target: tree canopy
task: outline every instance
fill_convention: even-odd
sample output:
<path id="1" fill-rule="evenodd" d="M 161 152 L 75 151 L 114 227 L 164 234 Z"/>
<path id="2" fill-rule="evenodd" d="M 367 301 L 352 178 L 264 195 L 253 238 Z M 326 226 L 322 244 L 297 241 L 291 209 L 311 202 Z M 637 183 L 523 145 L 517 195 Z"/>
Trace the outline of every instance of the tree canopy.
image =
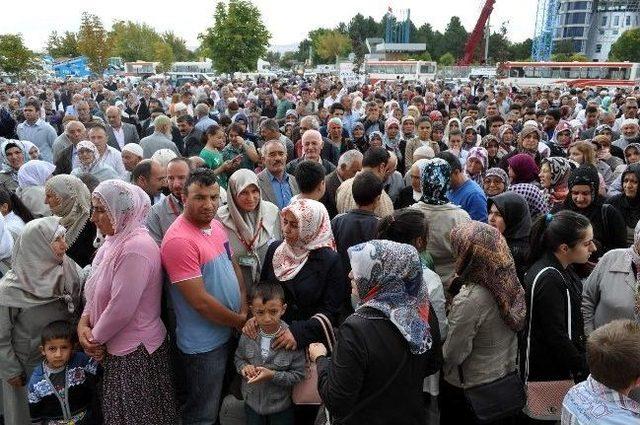
<path id="1" fill-rule="evenodd" d="M 92 72 L 100 74 L 103 70 L 107 68 L 111 50 L 111 46 L 108 38 L 108 34 L 104 27 L 100 18 L 96 15 L 91 14 L 83 11 L 82 15 L 80 28 L 78 34 L 78 51 L 88 59 L 88 65 Z"/>
<path id="2" fill-rule="evenodd" d="M 26 47 L 20 34 L 4 34 L 0 36 L 0 70 L 9 74 L 26 75 L 30 71 L 39 67 L 35 60 L 35 54 Z"/>
<path id="3" fill-rule="evenodd" d="M 621 61 L 640 62 L 640 28 L 635 28 L 624 31 L 612 46 L 609 55 L 609 60 Z"/>
<path id="4" fill-rule="evenodd" d="M 239 71 L 243 72 L 255 70 L 257 65 L 257 60 L 266 54 L 269 41 L 271 35 L 264 24 L 259 10 L 249 0 L 230 0 L 227 7 L 223 2 L 217 2 L 213 26 L 209 28 L 203 33 L 199 37 L 205 50 L 210 56 L 217 71 L 227 73 Z"/>

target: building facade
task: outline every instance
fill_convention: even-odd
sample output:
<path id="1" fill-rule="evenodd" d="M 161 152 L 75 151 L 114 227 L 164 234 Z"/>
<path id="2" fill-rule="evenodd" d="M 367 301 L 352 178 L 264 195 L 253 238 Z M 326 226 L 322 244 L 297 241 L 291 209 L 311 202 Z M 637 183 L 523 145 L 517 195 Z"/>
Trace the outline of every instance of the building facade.
<path id="1" fill-rule="evenodd" d="M 554 34 L 554 44 L 567 40 L 573 42 L 573 51 L 586 55 L 591 61 L 606 61 L 612 45 L 624 31 L 640 26 L 640 0 L 560 0 Z"/>

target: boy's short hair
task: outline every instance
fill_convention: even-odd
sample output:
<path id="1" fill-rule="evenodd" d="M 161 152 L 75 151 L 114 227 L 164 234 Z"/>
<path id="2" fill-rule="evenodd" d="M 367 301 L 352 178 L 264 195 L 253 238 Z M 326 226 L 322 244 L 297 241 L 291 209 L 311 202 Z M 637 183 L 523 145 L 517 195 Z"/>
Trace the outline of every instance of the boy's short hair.
<path id="1" fill-rule="evenodd" d="M 588 338 L 586 354 L 588 364 L 591 374 L 595 380 L 612 389 L 619 391 L 629 388 L 640 376 L 640 328 L 640 324 L 631 320 L 615 320 L 593 331 Z"/>
<path id="2" fill-rule="evenodd" d="M 41 334 L 41 345 L 44 346 L 48 342 L 55 339 L 64 339 L 68 340 L 73 343 L 76 334 L 73 329 L 70 323 L 61 319 L 60 321 L 55 321 L 50 323 L 43 328 Z"/>
<path id="3" fill-rule="evenodd" d="M 296 168 L 294 175 L 297 184 L 301 193 L 311 193 L 325 180 L 325 170 L 323 166 L 315 161 L 306 160 L 300 162 Z"/>
<path id="4" fill-rule="evenodd" d="M 352 192 L 354 200 L 358 206 L 367 206 L 372 205 L 381 194 L 383 189 L 383 182 L 373 171 L 362 171 L 354 177 L 352 188 Z"/>
<path id="5" fill-rule="evenodd" d="M 285 295 L 283 287 L 278 283 L 265 282 L 261 282 L 253 286 L 251 291 L 250 298 L 251 302 L 255 299 L 261 299 L 264 304 L 269 301 L 278 299 L 285 303 Z"/>

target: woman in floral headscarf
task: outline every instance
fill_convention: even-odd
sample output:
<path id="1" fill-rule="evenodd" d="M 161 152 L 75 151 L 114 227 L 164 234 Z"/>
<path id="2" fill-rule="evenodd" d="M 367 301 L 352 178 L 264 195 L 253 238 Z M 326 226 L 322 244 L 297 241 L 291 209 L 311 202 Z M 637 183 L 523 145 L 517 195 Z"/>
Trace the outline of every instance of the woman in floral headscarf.
<path id="1" fill-rule="evenodd" d="M 449 201 L 446 194 L 450 187 L 451 169 L 448 163 L 439 157 L 427 161 L 422 170 L 422 200 L 410 207 L 421 210 L 430 224 L 430 234 L 426 249 L 431 253 L 434 261 L 435 271 L 440 277 L 447 290 L 454 273 L 454 266 L 453 253 L 449 236 L 452 228 L 458 224 L 471 220 L 470 216 L 465 210 Z"/>
<path id="2" fill-rule="evenodd" d="M 169 362 L 166 330 L 160 318 L 160 306 L 162 290 L 162 271 L 160 250 L 145 226 L 150 207 L 149 197 L 140 187 L 118 180 L 107 180 L 98 185 L 91 199 L 93 211 L 91 219 L 106 238 L 93 259 L 91 274 L 85 286 L 86 304 L 77 330 L 80 342 L 88 355 L 103 361 L 104 371 L 102 407 L 106 424 L 133 423 L 174 424 L 178 422 Z"/>
<path id="3" fill-rule="evenodd" d="M 568 195 L 568 180 L 572 167 L 568 159 L 560 157 L 551 157 L 543 159 L 539 175 L 540 182 L 543 192 L 547 198 L 550 210 L 559 204 L 562 204 Z"/>
<path id="4" fill-rule="evenodd" d="M 483 223 L 473 221 L 456 226 L 451 232 L 451 240 L 456 260 L 456 286 L 461 288 L 453 300 L 448 318 L 450 328 L 443 350 L 445 363 L 443 368 L 444 382 L 441 388 L 441 424 L 472 424 L 477 423 L 474 415 L 465 402 L 464 389 L 494 381 L 516 370 L 517 344 L 517 334 L 524 326 L 526 311 L 524 291 L 518 279 L 515 266 L 508 245 L 497 229 Z"/>
<path id="5" fill-rule="evenodd" d="M 472 180 L 482 187 L 484 175 L 488 168 L 488 154 L 486 149 L 482 147 L 472 147 L 469 151 L 465 166 L 465 174 Z"/>
<path id="6" fill-rule="evenodd" d="M 72 170 L 71 175 L 79 176 L 83 174 L 90 174 L 101 182 L 110 179 L 116 179 L 120 178 L 117 172 L 110 166 L 99 161 L 99 153 L 96 146 L 91 141 L 82 141 L 77 144 L 76 149 L 78 153 L 79 166 Z"/>
<path id="7" fill-rule="evenodd" d="M 403 425 L 426 423 L 422 389 L 424 378 L 436 372 L 441 364 L 440 335 L 435 314 L 429 303 L 427 287 L 422 280 L 422 270 L 417 251 L 413 246 L 384 240 L 374 240 L 351 247 L 348 251 L 352 268 L 352 291 L 361 301 L 360 305 L 341 327 L 336 347 L 330 358 L 326 357 L 326 350 L 317 343 L 310 346 L 310 358 L 318 363 L 318 388 L 325 405 L 334 419 L 345 425 L 352 424 L 394 423 Z M 396 408 L 402 404 L 402 414 L 398 415 Z"/>

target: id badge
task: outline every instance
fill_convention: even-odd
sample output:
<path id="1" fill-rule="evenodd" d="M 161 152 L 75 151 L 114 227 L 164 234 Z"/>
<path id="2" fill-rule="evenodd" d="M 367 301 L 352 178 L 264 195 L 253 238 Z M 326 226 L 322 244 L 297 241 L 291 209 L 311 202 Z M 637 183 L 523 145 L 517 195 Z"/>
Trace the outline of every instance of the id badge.
<path id="1" fill-rule="evenodd" d="M 256 257 L 252 255 L 239 255 L 238 258 L 238 264 L 242 266 L 251 267 L 255 267 L 258 265 L 258 261 Z"/>

